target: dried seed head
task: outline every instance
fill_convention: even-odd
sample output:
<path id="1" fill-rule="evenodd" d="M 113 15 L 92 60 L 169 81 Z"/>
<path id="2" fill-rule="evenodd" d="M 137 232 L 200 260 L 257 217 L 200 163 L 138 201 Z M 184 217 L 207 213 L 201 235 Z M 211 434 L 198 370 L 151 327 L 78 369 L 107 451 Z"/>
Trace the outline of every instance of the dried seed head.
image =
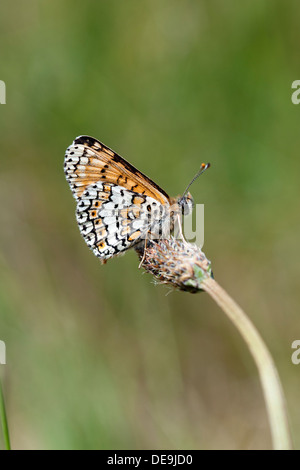
<path id="1" fill-rule="evenodd" d="M 142 262 L 141 266 L 149 273 L 151 273 L 161 283 L 170 285 L 177 289 L 194 293 L 198 292 L 202 290 L 201 285 L 204 279 L 212 276 L 211 263 L 197 245 L 176 239 L 172 237 L 170 239 L 156 240 L 152 240 L 148 241 L 146 251 L 143 244 L 139 244 L 135 249 Z"/>

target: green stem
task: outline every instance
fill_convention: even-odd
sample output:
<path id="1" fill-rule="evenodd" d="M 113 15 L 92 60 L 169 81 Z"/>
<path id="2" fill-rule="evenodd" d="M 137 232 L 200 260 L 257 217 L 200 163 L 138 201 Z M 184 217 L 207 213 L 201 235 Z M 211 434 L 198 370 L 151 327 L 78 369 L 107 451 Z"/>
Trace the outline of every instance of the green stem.
<path id="1" fill-rule="evenodd" d="M 7 418 L 5 405 L 3 392 L 2 388 L 2 384 L 1 377 L 0 378 L 0 417 L 2 430 L 4 438 L 5 448 L 7 450 L 11 450 L 9 432 Z"/>
<path id="2" fill-rule="evenodd" d="M 247 344 L 258 368 L 260 378 L 266 404 L 272 436 L 273 446 L 274 450 L 289 450 L 293 448 L 288 421 L 284 395 L 278 373 L 270 353 L 260 335 L 255 327 L 244 312 L 234 300 L 229 296 L 225 290 L 221 288 L 215 280 L 211 278 L 207 278 L 201 281 L 201 286 L 217 303 L 239 331 Z"/>

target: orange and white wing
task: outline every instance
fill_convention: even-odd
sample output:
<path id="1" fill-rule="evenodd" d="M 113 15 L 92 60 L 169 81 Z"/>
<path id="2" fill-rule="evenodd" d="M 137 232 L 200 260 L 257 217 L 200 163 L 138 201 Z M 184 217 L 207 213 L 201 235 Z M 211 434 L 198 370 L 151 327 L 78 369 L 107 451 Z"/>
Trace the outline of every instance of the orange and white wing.
<path id="1" fill-rule="evenodd" d="M 170 210 L 170 200 L 167 194 L 148 178 L 119 156 L 99 142 L 91 137 L 84 136 L 77 138 L 67 150 L 65 158 L 65 174 L 77 203 L 76 217 L 81 234 L 89 247 L 93 250 L 94 254 L 104 261 L 125 251 L 133 246 L 147 236 L 148 232 L 159 233 L 169 224 Z"/>
<path id="2" fill-rule="evenodd" d="M 101 181 L 105 183 L 111 183 L 128 189 L 136 193 L 149 196 L 157 200 L 162 204 L 166 204 L 170 203 L 170 199 L 166 192 L 161 189 L 157 184 L 139 171 L 128 162 L 116 153 L 94 138 L 87 136 L 78 136 L 68 148 L 65 155 L 65 174 L 75 198 L 80 198 L 86 188 L 92 184 Z"/>
<path id="3" fill-rule="evenodd" d="M 115 256 L 121 253 L 135 245 L 148 236 L 148 232 L 160 235 L 163 229 L 168 224 L 170 211 L 153 198 L 143 195 L 138 195 L 132 191 L 110 183 L 105 183 L 99 182 L 87 187 L 77 205 L 76 216 L 78 225 L 81 233 L 86 243 L 100 259 L 105 260 Z"/>

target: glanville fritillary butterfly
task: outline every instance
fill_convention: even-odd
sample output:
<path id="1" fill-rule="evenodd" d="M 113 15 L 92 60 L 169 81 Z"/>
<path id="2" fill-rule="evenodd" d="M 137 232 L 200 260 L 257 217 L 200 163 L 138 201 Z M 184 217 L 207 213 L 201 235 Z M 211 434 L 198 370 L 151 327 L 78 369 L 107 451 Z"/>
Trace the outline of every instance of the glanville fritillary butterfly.
<path id="1" fill-rule="evenodd" d="M 80 231 L 85 241 L 95 254 L 104 263 L 109 259 L 140 243 L 145 243 L 146 238 L 168 238 L 173 229 L 176 217 L 190 213 L 193 207 L 193 199 L 188 190 L 193 181 L 210 165 L 202 164 L 199 172 L 193 179 L 181 197 L 172 198 L 154 182 L 134 167 L 115 152 L 94 138 L 87 136 L 78 136 L 66 151 L 64 166 L 66 178 L 77 202 L 76 217 Z"/>

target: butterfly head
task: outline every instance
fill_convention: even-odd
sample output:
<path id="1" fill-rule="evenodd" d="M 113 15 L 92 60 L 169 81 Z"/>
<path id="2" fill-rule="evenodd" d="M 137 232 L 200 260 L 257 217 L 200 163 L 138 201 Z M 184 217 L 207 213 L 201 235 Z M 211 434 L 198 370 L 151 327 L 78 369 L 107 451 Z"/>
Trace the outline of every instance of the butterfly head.
<path id="1" fill-rule="evenodd" d="M 190 192 L 187 193 L 178 199 L 177 203 L 181 210 L 183 216 L 184 215 L 189 215 L 192 211 L 194 207 L 194 201 L 190 193 Z"/>

